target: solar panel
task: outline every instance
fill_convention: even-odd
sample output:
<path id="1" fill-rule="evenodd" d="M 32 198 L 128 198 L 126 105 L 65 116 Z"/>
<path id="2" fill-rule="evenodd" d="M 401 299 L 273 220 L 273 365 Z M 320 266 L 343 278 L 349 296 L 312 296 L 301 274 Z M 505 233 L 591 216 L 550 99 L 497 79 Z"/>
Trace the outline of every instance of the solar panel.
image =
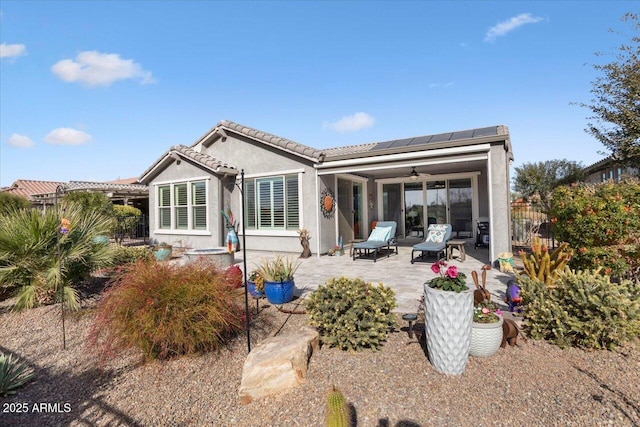
<path id="1" fill-rule="evenodd" d="M 497 129 L 496 125 L 491 127 L 482 128 L 476 129 L 474 130 L 473 137 L 490 136 L 498 135 L 497 134 Z"/>
<path id="2" fill-rule="evenodd" d="M 450 141 L 453 134 L 451 133 L 446 133 L 442 134 L 434 135 L 430 141 L 430 143 L 441 142 Z"/>

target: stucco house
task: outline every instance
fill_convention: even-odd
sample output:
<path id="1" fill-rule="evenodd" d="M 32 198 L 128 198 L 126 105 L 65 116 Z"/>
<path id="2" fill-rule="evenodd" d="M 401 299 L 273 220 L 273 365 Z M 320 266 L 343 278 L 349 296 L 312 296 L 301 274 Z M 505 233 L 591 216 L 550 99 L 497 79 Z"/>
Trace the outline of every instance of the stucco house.
<path id="1" fill-rule="evenodd" d="M 195 248 L 222 246 L 226 237 L 225 219 L 221 212 L 230 210 L 236 219 L 245 221 L 247 249 L 299 252 L 301 248 L 297 231 L 304 227 L 311 232 L 311 251 L 318 255 L 325 254 L 341 237 L 345 244 L 355 239 L 367 239 L 373 221 L 392 220 L 397 222 L 399 236 L 420 235 L 429 223 L 452 223 L 455 237 L 475 238 L 478 218 L 489 218 L 491 240 L 490 259 L 495 260 L 500 252 L 511 251 L 509 167 L 513 157 L 508 129 L 505 125 L 320 150 L 224 119 L 189 146 L 174 145 L 155 161 L 140 177 L 140 183 L 149 185 L 150 238 L 160 241 L 186 244 Z M 239 183 L 241 169 L 245 174 L 246 216 L 241 218 L 242 197 Z"/>
<path id="2" fill-rule="evenodd" d="M 621 166 L 610 156 L 588 166 L 584 169 L 585 177 L 585 182 L 590 183 L 598 183 L 608 181 L 608 180 L 618 182 L 622 181 L 625 178 L 631 177 L 638 174 L 637 171 L 632 168 Z"/>

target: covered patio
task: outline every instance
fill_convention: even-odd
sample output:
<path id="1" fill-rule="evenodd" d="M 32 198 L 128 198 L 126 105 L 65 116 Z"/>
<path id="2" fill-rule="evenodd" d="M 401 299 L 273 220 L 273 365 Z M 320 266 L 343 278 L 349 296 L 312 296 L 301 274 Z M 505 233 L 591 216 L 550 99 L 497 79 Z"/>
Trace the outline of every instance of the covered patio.
<path id="1" fill-rule="evenodd" d="M 418 261 L 414 264 L 410 264 L 411 248 L 418 240 L 414 238 L 400 240 L 397 254 L 391 254 L 388 258 L 382 254 L 376 263 L 367 259 L 353 261 L 349 254 L 349 248 L 345 246 L 345 256 L 327 256 L 298 259 L 299 254 L 279 253 L 281 255 L 294 257 L 301 264 L 295 275 L 296 297 L 305 297 L 319 286 L 325 283 L 329 278 L 342 276 L 361 279 L 376 284 L 381 282 L 395 291 L 398 306 L 394 311 L 400 313 L 416 313 L 423 293 L 423 283 L 435 276 L 430 269 L 431 264 L 435 261 L 435 257 L 427 257 L 424 262 Z M 461 262 L 456 258 L 447 262 L 458 267 L 459 271 L 466 274 L 468 284 L 474 288 L 470 273 L 474 270 L 480 272 L 481 267 L 489 261 L 489 250 L 485 247 L 474 248 L 473 240 L 468 239 L 466 244 L 467 254 L 465 262 Z M 506 304 L 502 302 L 506 288 L 506 282 L 514 276 L 509 273 L 502 273 L 495 268 L 487 272 L 487 288 L 490 292 L 493 300 L 506 308 Z M 249 272 L 264 258 L 272 257 L 277 254 L 273 252 L 247 250 L 247 268 Z M 242 252 L 237 252 L 234 260 L 242 269 Z"/>

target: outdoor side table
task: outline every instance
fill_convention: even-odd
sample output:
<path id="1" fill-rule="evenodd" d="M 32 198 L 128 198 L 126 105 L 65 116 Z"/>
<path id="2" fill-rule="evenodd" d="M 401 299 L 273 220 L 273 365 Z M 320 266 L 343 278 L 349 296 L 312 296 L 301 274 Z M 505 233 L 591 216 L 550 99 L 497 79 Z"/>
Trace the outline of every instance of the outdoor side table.
<path id="1" fill-rule="evenodd" d="M 459 253 L 458 259 L 463 263 L 466 259 L 466 252 L 465 247 L 466 241 L 461 239 L 460 240 L 452 239 L 447 242 L 447 260 L 451 260 L 453 257 L 453 249 L 457 249 Z"/>

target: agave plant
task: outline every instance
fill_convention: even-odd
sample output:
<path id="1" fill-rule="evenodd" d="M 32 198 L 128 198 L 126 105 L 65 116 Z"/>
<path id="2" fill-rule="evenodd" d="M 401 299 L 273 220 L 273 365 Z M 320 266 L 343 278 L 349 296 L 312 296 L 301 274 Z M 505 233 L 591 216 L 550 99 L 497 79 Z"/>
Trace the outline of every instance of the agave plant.
<path id="1" fill-rule="evenodd" d="M 7 356 L 4 353 L 0 352 L 0 395 L 5 396 L 5 397 L 10 394 L 14 394 L 16 389 L 23 385 L 33 377 L 33 371 L 17 359 L 13 359 L 12 353 Z"/>
<path id="2" fill-rule="evenodd" d="M 112 226 L 112 219 L 94 211 L 83 211 L 79 204 L 69 203 L 64 210 L 50 209 L 44 212 L 35 209 L 15 211 L 8 215 L 0 217 L 0 286 L 17 289 L 17 300 L 14 309 L 32 308 L 42 301 L 51 301 L 60 296 L 70 309 L 79 309 L 79 298 L 74 287 L 94 269 L 109 265 L 114 254 L 107 244 L 96 244 L 94 239 L 98 236 L 107 234 Z M 64 222 L 59 220 L 64 214 Z"/>

